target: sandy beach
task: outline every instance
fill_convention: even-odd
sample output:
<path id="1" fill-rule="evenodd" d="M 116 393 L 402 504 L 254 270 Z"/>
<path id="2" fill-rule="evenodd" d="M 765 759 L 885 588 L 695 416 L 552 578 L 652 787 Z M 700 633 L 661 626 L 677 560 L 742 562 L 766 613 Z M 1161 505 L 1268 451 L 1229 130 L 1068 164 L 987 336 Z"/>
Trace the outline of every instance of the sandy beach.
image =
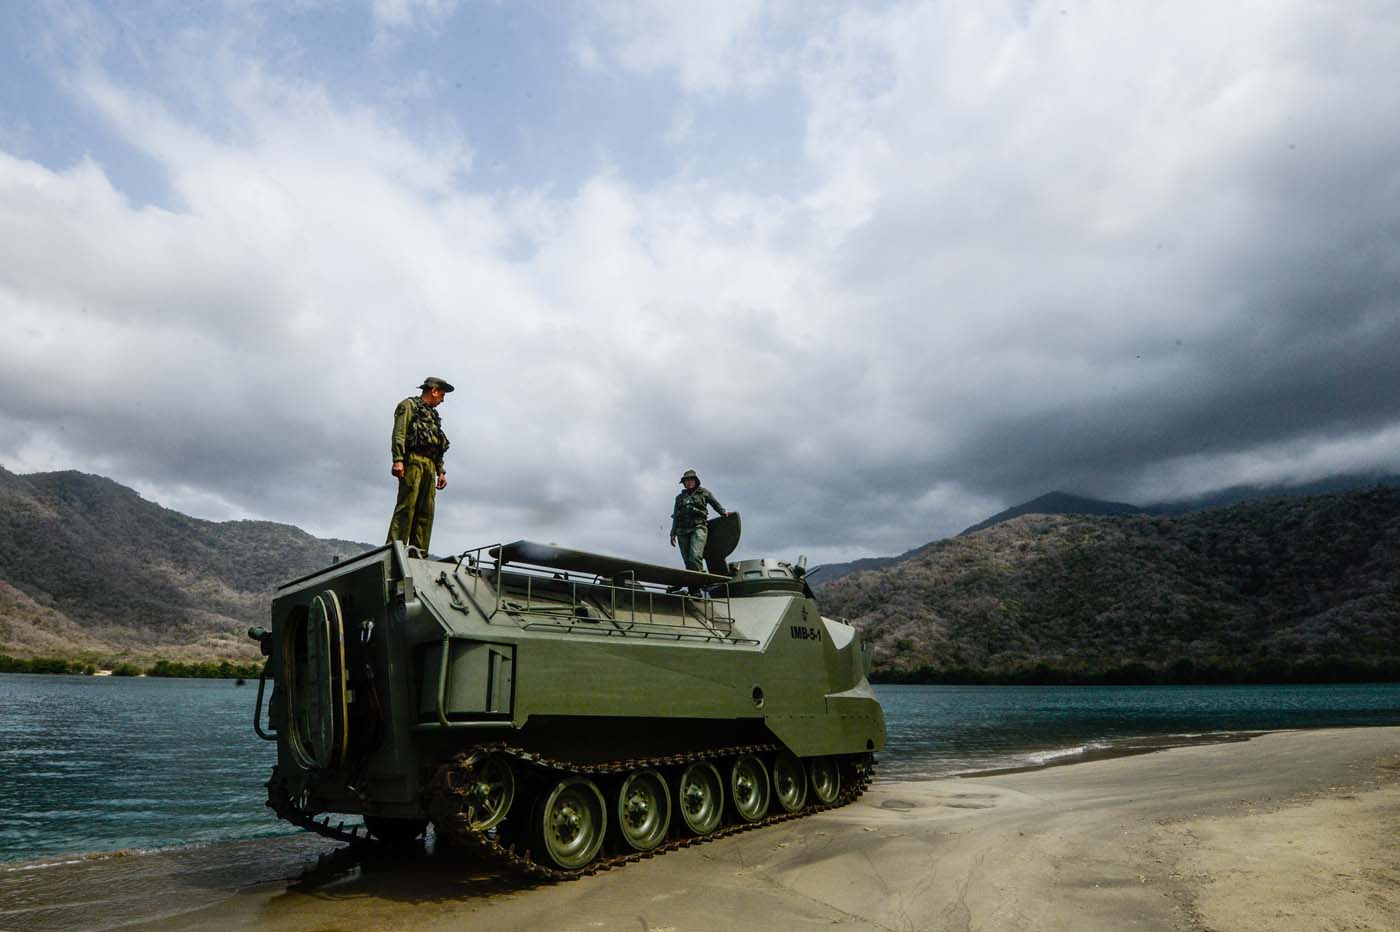
<path id="1" fill-rule="evenodd" d="M 1244 742 L 1192 747 L 1036 770 L 925 782 L 879 783 L 853 806 L 673 853 L 577 882 L 532 888 L 450 855 L 360 855 L 305 836 L 146 855 L 86 858 L 55 866 L 7 865 L 0 872 L 0 929 L 99 928 L 318 930 L 424 929 L 637 930 L 801 929 L 978 930 L 1034 929 L 1393 930 L 1400 924 L 1400 727 L 1271 733 Z"/>

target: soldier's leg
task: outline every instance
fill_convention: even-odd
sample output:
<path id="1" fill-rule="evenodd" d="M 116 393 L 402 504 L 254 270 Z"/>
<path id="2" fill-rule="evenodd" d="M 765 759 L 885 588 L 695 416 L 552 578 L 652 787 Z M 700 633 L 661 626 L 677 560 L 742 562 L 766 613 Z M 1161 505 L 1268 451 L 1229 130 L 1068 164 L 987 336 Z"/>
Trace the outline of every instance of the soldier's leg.
<path id="1" fill-rule="evenodd" d="M 411 458 L 405 462 L 404 475 L 398 481 L 397 499 L 385 543 L 391 543 L 396 540 L 408 544 L 412 543 L 411 534 L 414 523 L 415 511 L 420 495 L 418 486 L 419 472 L 414 469 Z"/>
<path id="2" fill-rule="evenodd" d="M 434 516 L 436 484 L 436 470 L 431 461 L 423 460 L 418 463 L 419 473 L 418 487 L 419 492 L 415 507 L 410 542 L 426 555 L 428 552 Z"/>
<path id="3" fill-rule="evenodd" d="M 682 544 L 686 568 L 695 571 L 704 571 L 704 552 L 707 539 L 707 528 L 702 526 L 686 533 L 685 539 L 679 542 Z"/>
<path id="4" fill-rule="evenodd" d="M 707 536 L 707 529 L 705 525 L 687 532 L 685 537 L 678 541 L 683 553 L 687 570 L 703 571 L 704 567 L 703 557 Z M 697 597 L 702 595 L 702 590 L 697 586 L 691 586 L 689 590 L 690 594 Z"/>

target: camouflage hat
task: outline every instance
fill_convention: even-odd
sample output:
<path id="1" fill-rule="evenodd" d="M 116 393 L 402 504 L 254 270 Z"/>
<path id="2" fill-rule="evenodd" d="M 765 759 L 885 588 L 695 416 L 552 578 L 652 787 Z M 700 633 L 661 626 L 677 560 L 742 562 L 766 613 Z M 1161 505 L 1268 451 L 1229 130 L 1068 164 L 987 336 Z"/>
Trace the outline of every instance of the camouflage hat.
<path id="1" fill-rule="evenodd" d="M 454 386 L 442 379 L 435 377 L 427 377 L 420 386 L 420 390 L 425 391 L 435 388 L 441 388 L 445 394 L 454 391 Z"/>
<path id="2" fill-rule="evenodd" d="M 679 481 L 682 485 L 688 479 L 695 479 L 698 485 L 700 480 L 695 470 L 693 469 L 687 469 Z"/>

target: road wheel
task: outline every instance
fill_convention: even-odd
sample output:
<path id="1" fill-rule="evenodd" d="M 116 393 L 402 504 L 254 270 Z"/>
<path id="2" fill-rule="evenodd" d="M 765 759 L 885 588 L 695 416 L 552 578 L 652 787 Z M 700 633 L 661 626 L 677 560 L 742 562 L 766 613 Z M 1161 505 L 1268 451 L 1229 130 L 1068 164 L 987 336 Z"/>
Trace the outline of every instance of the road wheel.
<path id="1" fill-rule="evenodd" d="M 614 813 L 619 835 L 629 848 L 639 851 L 650 851 L 666 839 L 669 828 L 671 812 L 669 790 L 663 777 L 655 770 L 643 770 L 630 773 L 619 786 Z"/>
<path id="2" fill-rule="evenodd" d="M 767 769 L 758 757 L 746 755 L 735 759 L 730 771 L 729 790 L 735 812 L 742 821 L 753 822 L 762 818 L 767 811 L 770 797 L 770 783 Z"/>
<path id="3" fill-rule="evenodd" d="M 697 836 L 707 834 L 719 826 L 722 817 L 724 796 L 723 783 L 716 768 L 708 762 L 697 762 L 689 765 L 683 770 L 677 784 L 677 806 L 686 827 Z"/>
<path id="4" fill-rule="evenodd" d="M 513 802 L 515 793 L 515 780 L 510 760 L 502 754 L 493 753 L 480 758 L 469 766 L 466 773 L 455 782 L 464 791 L 465 801 L 463 809 L 471 829 L 479 831 L 486 831 L 498 825 L 507 815 Z"/>
<path id="5" fill-rule="evenodd" d="M 794 812 L 799 810 L 805 805 L 807 793 L 807 775 L 801 761 L 789 752 L 780 752 L 774 759 L 772 765 L 772 778 L 774 798 L 785 812 Z"/>
<path id="6" fill-rule="evenodd" d="M 533 820 L 537 845 L 536 856 L 565 870 L 581 868 L 593 860 L 602 845 L 607 825 L 606 808 L 602 794 L 592 780 L 582 777 L 569 777 L 558 781 L 537 803 Z"/>
<path id="7" fill-rule="evenodd" d="M 831 757 L 819 757 L 808 760 L 808 768 L 813 794 L 820 803 L 827 805 L 835 802 L 840 792 L 841 784 L 840 768 L 836 759 Z"/>

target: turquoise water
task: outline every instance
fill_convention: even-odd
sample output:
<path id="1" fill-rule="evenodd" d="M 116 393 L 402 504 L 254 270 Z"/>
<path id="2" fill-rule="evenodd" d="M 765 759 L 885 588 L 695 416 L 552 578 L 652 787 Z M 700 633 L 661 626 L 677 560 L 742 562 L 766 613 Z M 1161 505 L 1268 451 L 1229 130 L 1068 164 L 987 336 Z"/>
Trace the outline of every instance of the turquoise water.
<path id="1" fill-rule="evenodd" d="M 69 853 L 204 844 L 288 833 L 264 806 L 264 783 L 275 758 L 273 746 L 254 737 L 251 726 L 255 688 L 226 681 L 0 675 L 0 861 Z M 1094 750 L 1150 741 L 1188 741 L 1205 734 L 1348 725 L 1400 725 L 1400 684 L 1248 687 L 876 687 L 887 714 L 890 747 L 880 755 L 879 779 L 927 779 L 966 771 L 1067 760 Z"/>
<path id="2" fill-rule="evenodd" d="M 0 674 L 0 861 L 50 854 L 207 843 L 287 832 L 264 806 L 264 783 L 275 761 L 275 747 L 252 734 L 252 711 L 257 686 L 236 687 L 233 681 Z"/>
<path id="3" fill-rule="evenodd" d="M 1098 752 L 1196 742 L 1223 735 L 1283 729 L 1400 724 L 1400 683 L 1339 685 L 1090 687 L 880 686 L 875 689 L 885 709 L 889 750 L 880 756 L 879 777 L 892 780 L 926 779 L 954 773 L 1070 761 Z"/>

